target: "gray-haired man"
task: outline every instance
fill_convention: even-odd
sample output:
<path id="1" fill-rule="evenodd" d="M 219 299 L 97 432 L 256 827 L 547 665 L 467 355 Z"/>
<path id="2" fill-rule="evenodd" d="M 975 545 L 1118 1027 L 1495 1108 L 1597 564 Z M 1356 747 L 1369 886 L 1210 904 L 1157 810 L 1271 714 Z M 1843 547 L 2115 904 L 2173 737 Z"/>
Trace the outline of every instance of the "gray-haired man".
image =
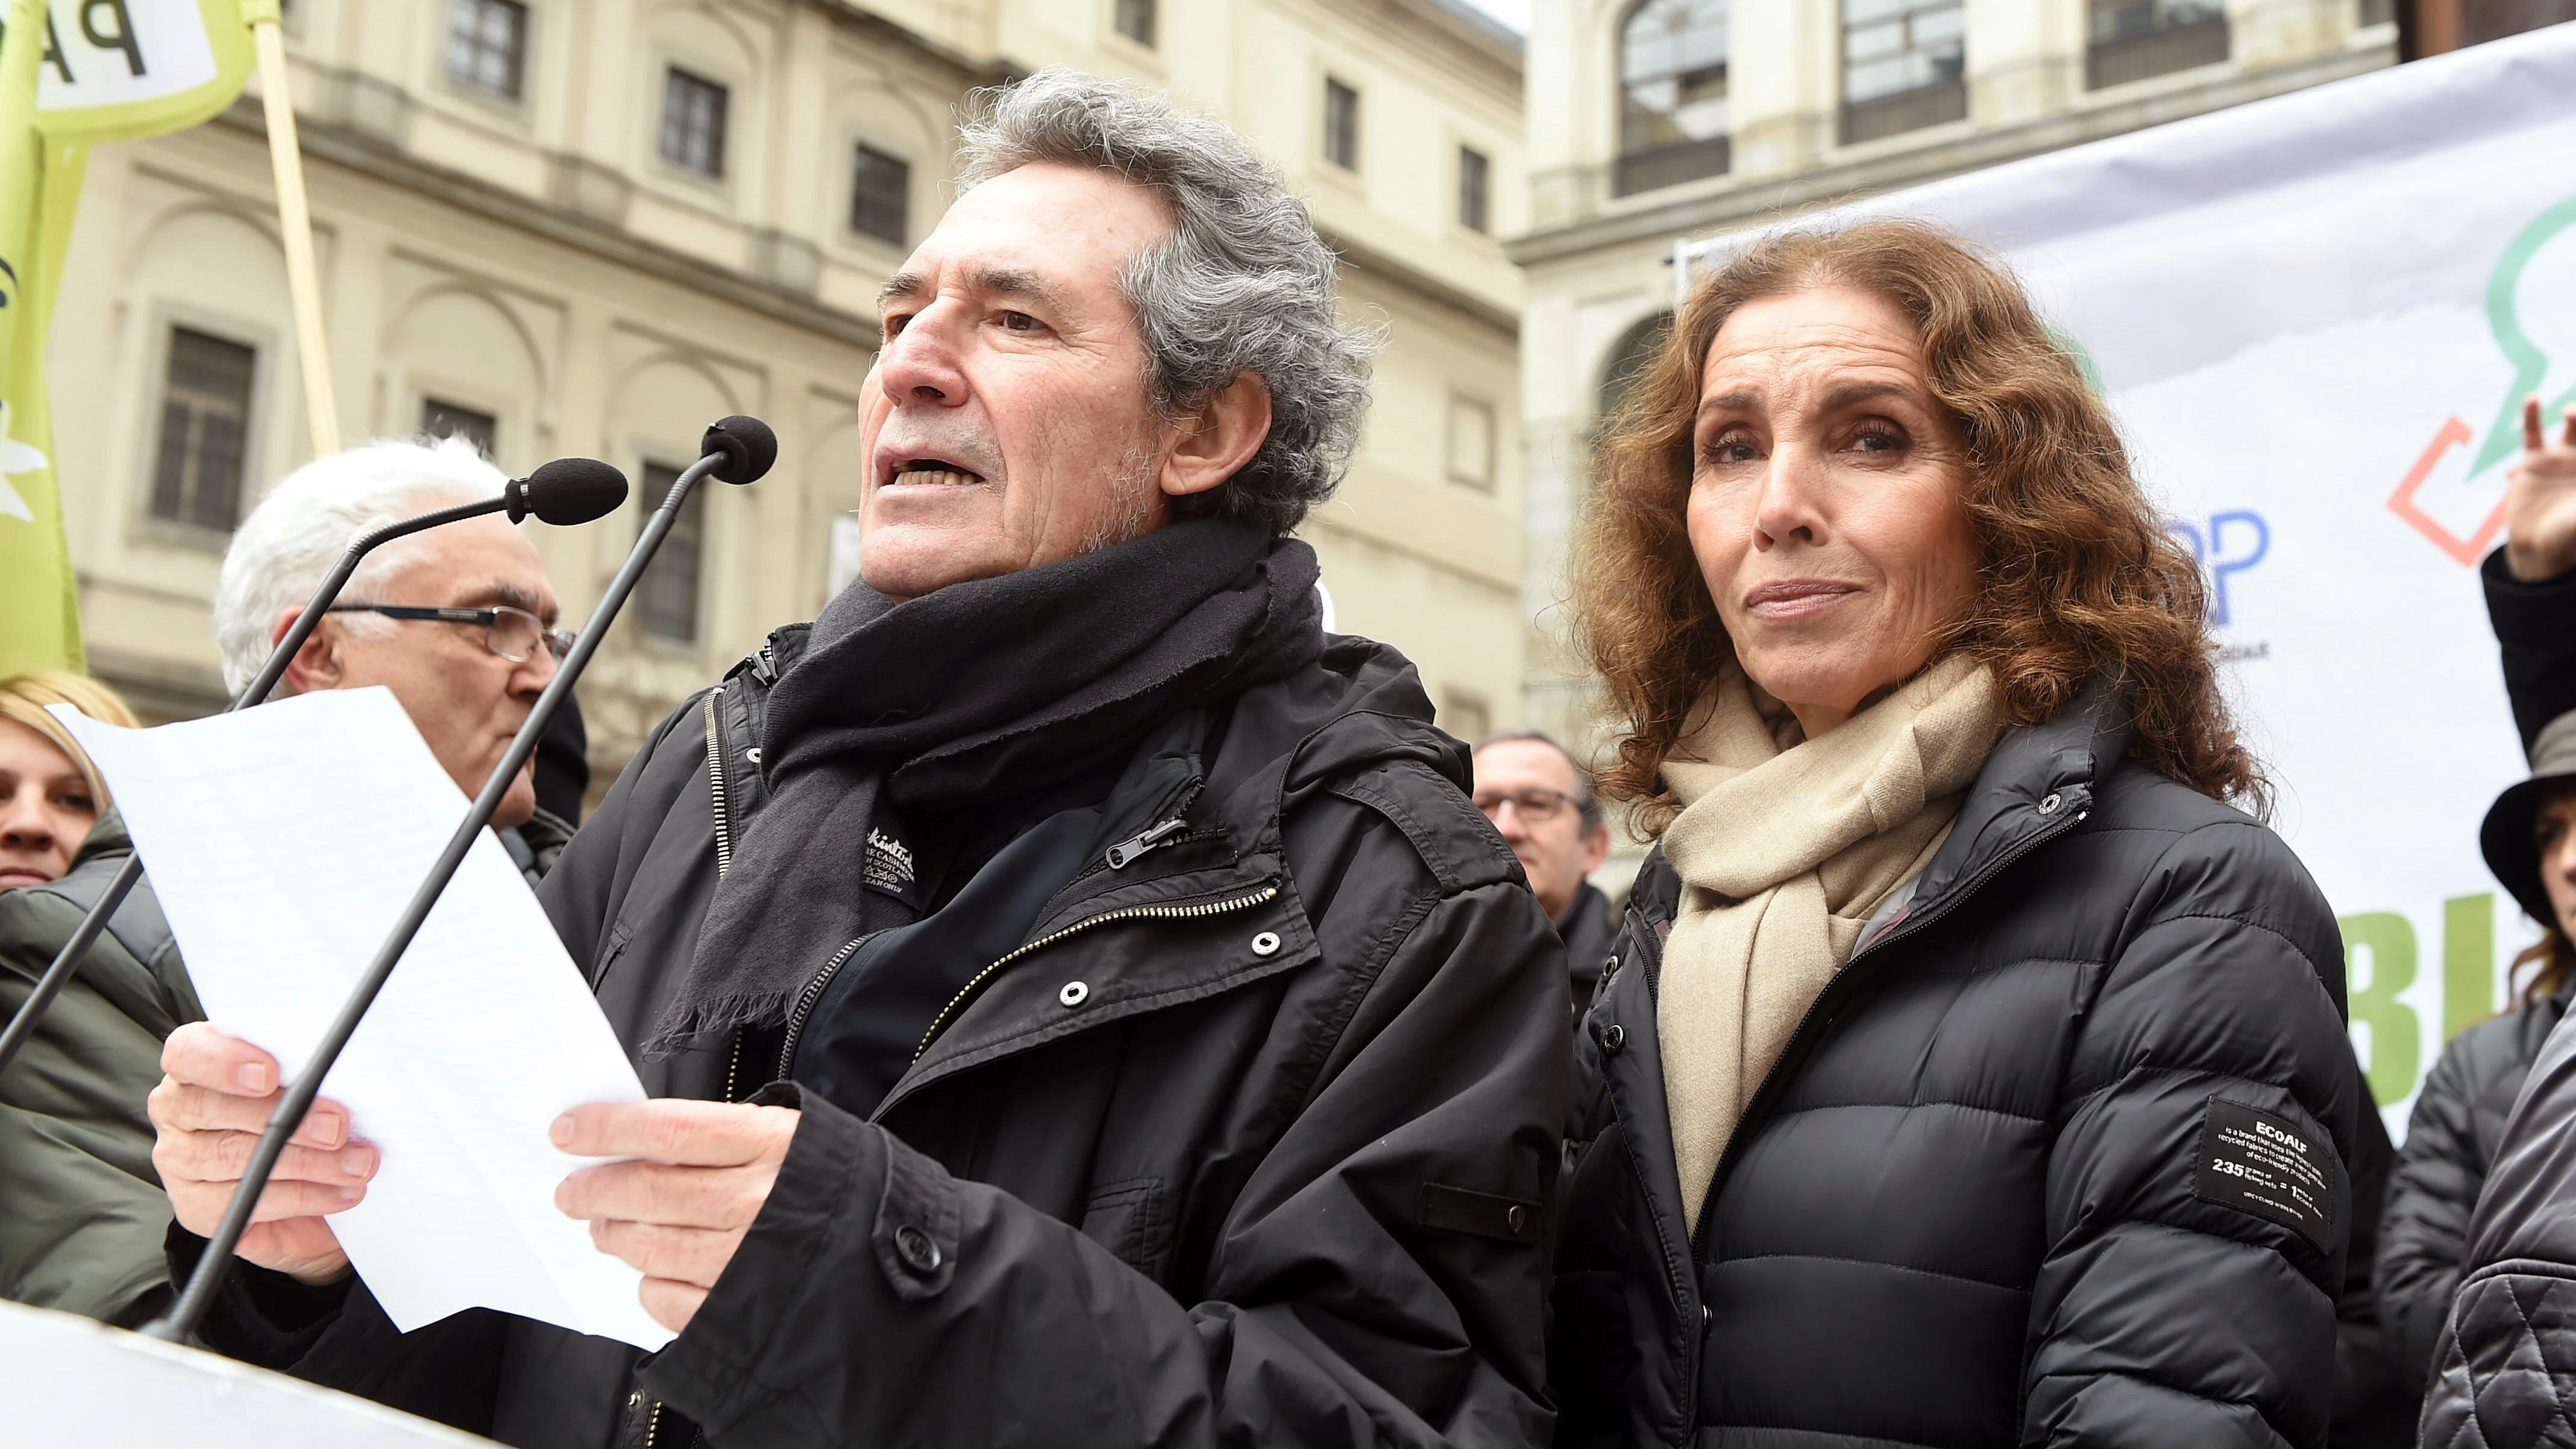
<path id="1" fill-rule="evenodd" d="M 1332 260 L 1300 207 L 1236 135 L 1150 98 L 1058 72 L 1005 91 L 964 139 L 966 193 L 885 290 L 885 343 L 865 392 L 862 578 L 812 625 L 790 628 L 655 733 L 542 892 L 556 923 L 663 1099 L 568 1113 L 556 1138 L 570 1153 L 637 1159 L 571 1174 L 558 1202 L 645 1276 L 645 1305 L 681 1336 L 646 1367 L 625 1347 L 478 1312 L 401 1337 L 347 1275 L 326 1214 L 356 1184 L 317 1153 L 280 1173 L 272 1240 L 210 1331 L 222 1346 L 524 1445 L 714 1444 L 1513 1444 L 1544 1440 L 1542 1239 L 1567 1088 L 1560 956 L 1546 921 L 1468 796 L 1465 752 L 1439 733 L 1412 667 L 1383 646 L 1320 632 L 1312 551 L 1284 536 L 1341 476 L 1365 398 L 1365 348 L 1335 323 Z M 215 1161 L 266 1109 L 232 1082 L 275 1067 L 245 1045 L 201 1030 L 177 1046 L 163 1141 Z"/>
<path id="2" fill-rule="evenodd" d="M 1595 791 L 1591 774 L 1561 743 L 1539 731 L 1511 731 L 1488 737 L 1477 746 L 1474 758 L 1474 800 L 1519 860 L 1530 885 L 1564 946 L 1572 985 L 1573 1015 L 1578 1026 L 1606 964 L 1619 925 L 1606 896 L 1588 880 L 1606 859 L 1613 844 L 1604 808 Z"/>

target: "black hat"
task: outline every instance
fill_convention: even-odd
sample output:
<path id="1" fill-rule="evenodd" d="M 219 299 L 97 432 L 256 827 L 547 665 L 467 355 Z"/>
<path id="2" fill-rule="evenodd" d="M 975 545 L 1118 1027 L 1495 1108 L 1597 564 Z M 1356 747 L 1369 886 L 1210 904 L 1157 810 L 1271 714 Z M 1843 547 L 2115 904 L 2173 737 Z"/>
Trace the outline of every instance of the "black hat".
<path id="1" fill-rule="evenodd" d="M 2541 861 L 2535 833 L 2538 810 L 2544 798 L 2564 788 L 2576 788 L 2576 710 L 2554 718 L 2535 739 L 2529 753 L 2532 775 L 2502 791 L 2487 813 L 2480 829 L 2481 850 L 2494 875 L 2532 918 L 2555 929 L 2559 924 L 2541 879 Z"/>

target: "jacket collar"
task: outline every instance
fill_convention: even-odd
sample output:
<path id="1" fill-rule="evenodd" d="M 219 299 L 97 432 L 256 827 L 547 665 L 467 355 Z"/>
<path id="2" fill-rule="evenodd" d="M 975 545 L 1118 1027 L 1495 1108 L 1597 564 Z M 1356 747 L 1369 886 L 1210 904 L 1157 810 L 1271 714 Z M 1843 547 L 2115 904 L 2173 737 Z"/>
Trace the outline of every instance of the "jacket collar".
<path id="1" fill-rule="evenodd" d="M 1947 907 L 1949 897 L 1974 889 L 1993 871 L 2043 837 L 2090 813 L 2102 780 L 2125 758 L 2135 737 L 2131 690 L 2113 675 L 2096 675 L 2050 720 L 2005 731 L 1969 791 L 1947 840 L 1924 870 L 1903 918 L 1918 917 Z"/>
<path id="2" fill-rule="evenodd" d="M 1943 911 L 2024 850 L 2090 812 L 2104 780 L 2127 755 L 2135 739 L 2132 689 L 2112 674 L 2094 675 L 2051 720 L 2006 730 L 1967 793 L 1949 836 L 1919 877 L 1913 897 L 1888 927 Z M 1639 879 L 1630 909 L 1649 925 L 1666 929 L 1678 914 L 1680 882 L 1657 848 Z"/>

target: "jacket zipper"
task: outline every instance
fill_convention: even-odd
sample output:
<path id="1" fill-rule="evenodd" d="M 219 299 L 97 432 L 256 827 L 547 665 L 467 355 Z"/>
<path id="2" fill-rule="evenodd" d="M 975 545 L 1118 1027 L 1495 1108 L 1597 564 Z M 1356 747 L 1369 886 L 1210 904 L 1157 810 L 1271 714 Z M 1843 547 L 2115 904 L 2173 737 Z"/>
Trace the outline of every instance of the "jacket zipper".
<path id="1" fill-rule="evenodd" d="M 806 1023 L 819 1003 L 819 999 L 836 975 L 868 937 L 862 936 L 845 943 L 800 995 L 787 1022 L 776 1074 L 782 1081 L 789 1076 L 794 1052 Z"/>
<path id="2" fill-rule="evenodd" d="M 1152 850 L 1196 840 L 1225 837 L 1226 831 L 1216 829 L 1180 834 L 1186 827 L 1186 813 L 1205 789 L 1205 775 L 1199 775 L 1188 781 L 1183 791 L 1169 805 L 1170 817 L 1108 848 L 1099 861 L 1088 863 L 1066 886 L 1071 886 L 1104 869 L 1119 870 Z"/>
<path id="3" fill-rule="evenodd" d="M 717 706 L 724 688 L 720 684 L 709 691 L 703 703 L 717 866 L 720 880 L 729 872 L 731 852 L 728 813 Z M 736 1099 L 744 1033 L 737 1029 L 733 1039 L 723 1090 L 723 1100 L 729 1103 Z M 642 1449 L 657 1449 L 665 1405 L 656 1399 L 648 1414 Z M 759 654 L 765 662 L 769 651 L 765 642 Z"/>
<path id="4" fill-rule="evenodd" d="M 1715 1200 L 1754 1123 L 1785 1068 L 1805 1044 L 1822 1008 L 1846 982 L 1854 979 L 1852 968 L 1864 959 L 1930 926 L 1982 887 L 1992 877 L 2035 850 L 2068 832 L 2088 818 L 2090 810 L 2078 810 L 1991 860 L 1960 885 L 1932 903 L 1924 912 L 1908 915 L 1859 948 L 1810 1005 L 1748 1102 L 1712 1176 L 1691 1241 L 1693 1264 L 1703 1263 Z"/>
<path id="5" fill-rule="evenodd" d="M 729 870 L 731 849 L 721 738 L 718 723 L 718 704 L 724 688 L 718 684 L 706 695 L 704 705 L 705 729 L 708 743 L 707 758 L 710 774 L 715 850 L 720 881 Z"/>
<path id="6" fill-rule="evenodd" d="M 1112 870 L 1121 869 L 1150 851 L 1168 842 L 1170 837 L 1186 827 L 1185 819 L 1176 815 L 1108 848 L 1104 857 L 1107 867 Z"/>
<path id="7" fill-rule="evenodd" d="M 1083 919 L 1027 943 L 986 966 L 944 1006 L 917 1047 L 912 1059 L 916 1064 L 957 1013 L 1001 969 L 1033 953 L 1098 925 L 1127 920 L 1152 919 L 1193 919 L 1222 914 L 1268 902 L 1279 894 L 1277 885 L 1267 885 L 1254 892 L 1232 898 L 1186 906 L 1138 906 L 1119 909 Z"/>

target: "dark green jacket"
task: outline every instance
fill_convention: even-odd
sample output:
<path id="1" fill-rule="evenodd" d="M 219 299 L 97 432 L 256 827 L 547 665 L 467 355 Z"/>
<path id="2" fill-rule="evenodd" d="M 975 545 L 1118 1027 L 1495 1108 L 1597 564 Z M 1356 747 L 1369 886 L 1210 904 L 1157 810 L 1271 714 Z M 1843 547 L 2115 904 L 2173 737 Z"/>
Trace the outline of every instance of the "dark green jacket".
<path id="1" fill-rule="evenodd" d="M 168 1294 L 163 1245 L 171 1211 L 150 1159 L 154 1140 L 145 1101 L 161 1077 L 161 1041 L 177 1026 L 204 1016 L 148 880 L 131 894 L 15 1062 L 0 1077 L 0 1296 L 130 1325 L 151 1317 Z M 12 1013 L 133 850 L 123 823 L 111 812 L 91 833 L 66 876 L 45 885 L 0 891 L 0 1013 Z"/>

